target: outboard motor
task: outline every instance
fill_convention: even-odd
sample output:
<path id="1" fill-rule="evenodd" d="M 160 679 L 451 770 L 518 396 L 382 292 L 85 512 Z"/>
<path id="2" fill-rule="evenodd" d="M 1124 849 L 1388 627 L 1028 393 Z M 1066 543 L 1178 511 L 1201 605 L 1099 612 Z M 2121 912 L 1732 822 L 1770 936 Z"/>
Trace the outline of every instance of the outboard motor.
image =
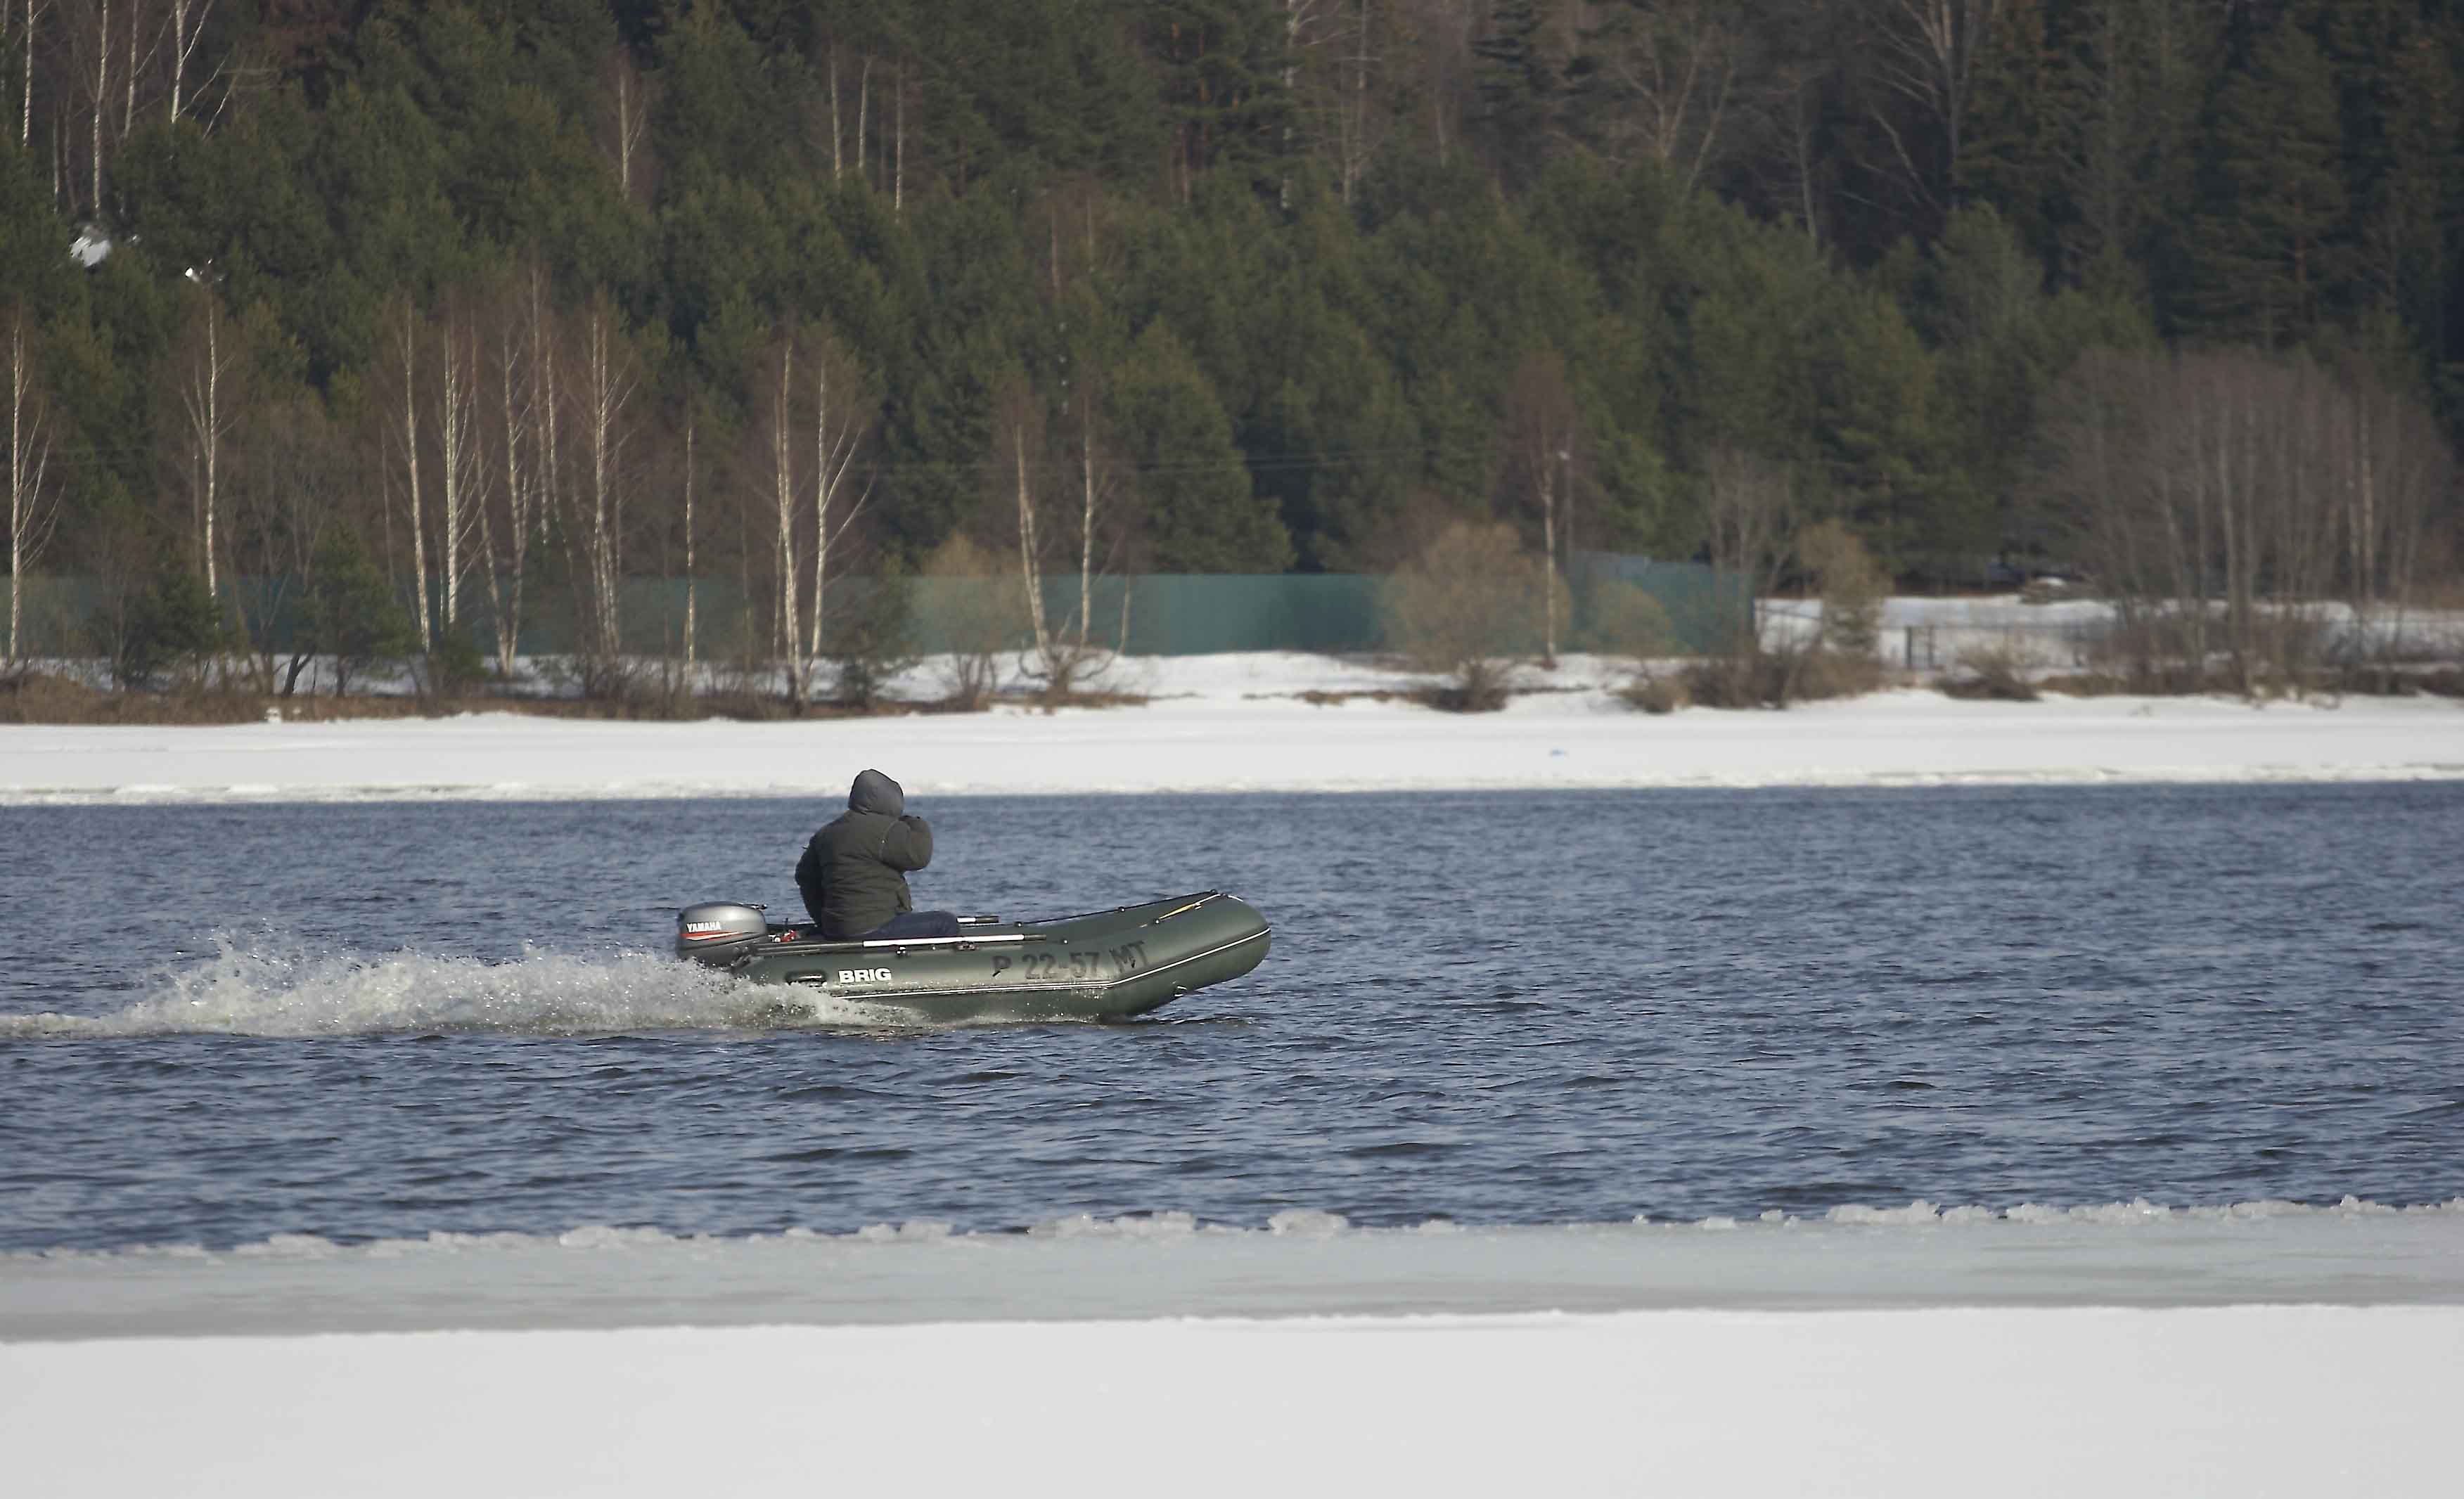
<path id="1" fill-rule="evenodd" d="M 763 906 L 717 901 L 691 906 L 678 913 L 675 950 L 678 957 L 723 967 L 769 936 Z"/>

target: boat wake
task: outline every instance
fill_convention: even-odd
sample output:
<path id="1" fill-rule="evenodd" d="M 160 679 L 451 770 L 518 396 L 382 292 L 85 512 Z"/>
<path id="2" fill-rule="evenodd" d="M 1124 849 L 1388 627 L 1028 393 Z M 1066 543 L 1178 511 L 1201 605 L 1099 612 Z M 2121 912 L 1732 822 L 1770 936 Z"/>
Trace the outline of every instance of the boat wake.
<path id="1" fill-rule="evenodd" d="M 641 952 L 585 957 L 531 950 L 504 962 L 406 952 L 378 957 L 288 951 L 223 937 L 209 960 L 162 970 L 140 985 L 145 996 L 111 1013 L 0 1015 L 0 1041 L 216 1035 L 305 1038 L 474 1033 L 570 1036 L 675 1030 L 765 1031 L 804 1028 L 907 1030 L 925 1028 L 913 1016 L 791 986 L 744 984 L 724 973 Z"/>

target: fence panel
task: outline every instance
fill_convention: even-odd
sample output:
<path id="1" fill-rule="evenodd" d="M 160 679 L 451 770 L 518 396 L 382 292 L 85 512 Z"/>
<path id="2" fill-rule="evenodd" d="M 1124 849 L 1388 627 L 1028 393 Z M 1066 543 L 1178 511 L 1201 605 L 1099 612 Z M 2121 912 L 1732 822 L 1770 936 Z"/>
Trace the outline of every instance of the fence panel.
<path id="1" fill-rule="evenodd" d="M 1383 577 L 1347 574 L 1184 575 L 1099 576 L 1090 586 L 1089 639 L 1133 654 L 1180 656 L 1238 651 L 1371 652 L 1386 648 L 1379 600 Z M 1746 606 L 1745 592 L 1705 566 L 1584 551 L 1571 558 L 1567 574 L 1575 604 L 1574 637 L 1578 637 L 1595 589 L 1610 581 L 1633 584 L 1659 600 L 1685 650 L 1707 650 Z M 23 655 L 99 655 L 102 632 L 94 626 L 105 593 L 92 579 L 37 576 L 27 580 Z M 767 601 L 730 579 L 701 579 L 690 588 L 697 653 L 705 659 L 766 655 L 776 628 Z M 682 578 L 635 578 L 623 584 L 619 613 L 627 650 L 648 655 L 680 650 L 690 590 Z M 949 649 L 944 623 L 984 588 L 1018 589 L 1015 574 L 983 579 L 918 578 L 909 580 L 915 650 L 929 654 Z M 533 581 L 527 590 L 517 653 L 531 657 L 570 654 L 576 650 L 575 611 L 568 588 Z M 271 639 L 284 648 L 303 631 L 300 589 L 249 578 L 225 579 L 226 603 L 272 612 Z M 1045 611 L 1054 628 L 1074 628 L 1079 609 L 1079 580 L 1070 574 L 1043 580 Z M 483 590 L 465 589 L 463 626 L 492 653 L 494 638 Z M 831 579 L 827 598 L 834 612 L 854 604 L 874 584 L 870 579 Z"/>

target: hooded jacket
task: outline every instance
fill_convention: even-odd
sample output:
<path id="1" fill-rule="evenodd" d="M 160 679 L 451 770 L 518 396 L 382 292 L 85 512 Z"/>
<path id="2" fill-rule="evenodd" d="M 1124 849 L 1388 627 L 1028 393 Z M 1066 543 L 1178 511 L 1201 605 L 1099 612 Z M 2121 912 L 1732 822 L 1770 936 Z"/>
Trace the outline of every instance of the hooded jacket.
<path id="1" fill-rule="evenodd" d="M 877 770 L 867 769 L 854 778 L 847 810 L 814 834 L 797 867 L 796 879 L 805 906 L 825 939 L 855 939 L 914 907 L 904 874 L 929 866 L 934 837 L 926 820 L 904 813 L 904 793 L 896 782 Z"/>

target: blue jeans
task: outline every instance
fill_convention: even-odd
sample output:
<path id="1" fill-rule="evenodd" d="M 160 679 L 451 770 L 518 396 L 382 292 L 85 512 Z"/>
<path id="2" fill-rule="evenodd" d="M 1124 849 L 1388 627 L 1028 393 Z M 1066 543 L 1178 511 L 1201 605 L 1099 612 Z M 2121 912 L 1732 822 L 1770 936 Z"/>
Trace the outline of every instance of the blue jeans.
<path id="1" fill-rule="evenodd" d="M 961 934 L 955 913 L 941 911 L 902 913 L 872 931 L 864 934 L 856 940 L 877 940 L 900 938 L 956 937 Z"/>

